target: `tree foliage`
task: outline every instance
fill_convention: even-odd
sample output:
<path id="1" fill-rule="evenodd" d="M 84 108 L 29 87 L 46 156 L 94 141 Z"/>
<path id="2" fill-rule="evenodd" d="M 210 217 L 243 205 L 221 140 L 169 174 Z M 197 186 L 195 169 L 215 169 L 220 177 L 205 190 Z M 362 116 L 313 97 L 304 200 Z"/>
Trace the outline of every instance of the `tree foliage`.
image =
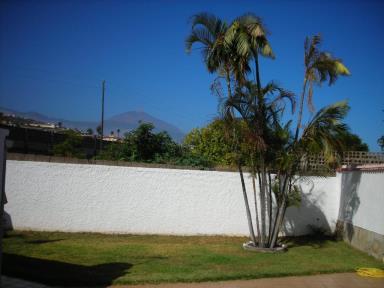
<path id="1" fill-rule="evenodd" d="M 156 133 L 154 131 L 155 126 L 151 123 L 145 123 L 143 122 L 135 129 L 125 134 L 125 136 L 122 142 L 114 142 L 107 146 L 97 158 L 99 159 L 112 160 L 118 160 L 136 162 L 140 162 L 157 163 L 190 166 L 207 167 L 211 167 L 211 162 L 203 156 L 195 153 L 191 153 L 189 147 L 181 145 L 173 141 L 169 134 L 164 131 Z"/>
<path id="2" fill-rule="evenodd" d="M 114 160 L 122 160 L 140 162 L 146 162 L 161 161 L 161 159 L 168 159 L 174 157 L 180 153 L 180 147 L 172 139 L 167 132 L 153 133 L 154 125 L 151 123 L 141 123 L 137 128 L 125 134 L 125 136 L 122 143 L 111 143 L 99 157 L 100 158 Z"/>
<path id="3" fill-rule="evenodd" d="M 184 145 L 190 149 L 192 155 L 197 156 L 201 156 L 208 160 L 216 165 L 231 165 L 233 162 L 233 153 L 230 146 L 226 141 L 225 136 L 225 123 L 221 119 L 216 119 L 209 124 L 205 127 L 201 128 L 194 128 L 191 132 L 187 134 L 184 140 Z"/>
<path id="4" fill-rule="evenodd" d="M 353 133 L 349 131 L 347 131 L 344 135 L 340 136 L 343 138 L 342 141 L 344 145 L 344 151 L 363 151 L 367 152 L 370 150 L 369 149 L 368 145 L 364 142 L 362 140 L 358 135 Z"/>
<path id="5" fill-rule="evenodd" d="M 94 133 L 93 129 L 92 128 L 88 128 L 86 131 L 86 134 L 89 135 L 93 135 Z"/>
<path id="6" fill-rule="evenodd" d="M 53 154 L 57 156 L 71 157 L 78 158 L 82 158 L 86 157 L 82 150 L 82 138 L 80 133 L 74 130 L 68 130 L 64 132 L 64 133 L 66 137 L 64 141 L 60 143 L 53 146 Z"/>

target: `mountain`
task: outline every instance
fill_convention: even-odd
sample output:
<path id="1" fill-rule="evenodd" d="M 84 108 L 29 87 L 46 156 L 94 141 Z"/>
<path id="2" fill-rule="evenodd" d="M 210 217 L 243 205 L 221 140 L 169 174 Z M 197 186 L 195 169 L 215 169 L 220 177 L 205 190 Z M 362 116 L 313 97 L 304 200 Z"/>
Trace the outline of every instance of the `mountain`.
<path id="1" fill-rule="evenodd" d="M 167 131 L 172 137 L 172 138 L 178 142 L 181 142 L 185 135 L 180 129 L 173 125 L 160 119 L 156 118 L 149 114 L 141 111 L 130 111 L 128 112 L 122 113 L 111 117 L 105 120 L 105 126 L 108 133 L 113 130 L 116 132 L 116 129 L 119 128 L 122 134 L 123 133 L 127 132 L 137 127 L 140 121 L 153 123 L 157 132 L 163 131 Z"/>
<path id="2" fill-rule="evenodd" d="M 121 135 L 135 128 L 139 125 L 139 121 L 152 123 L 155 127 L 155 132 L 167 131 L 176 142 L 181 142 L 185 135 L 179 128 L 165 121 L 154 117 L 147 113 L 139 111 L 129 111 L 111 117 L 104 120 L 104 134 L 107 135 L 113 130 L 116 134 L 118 129 L 120 129 L 120 135 Z M 7 114 L 11 114 L 25 118 L 48 123 L 56 123 L 61 122 L 64 127 L 86 131 L 86 129 L 91 128 L 95 131 L 100 122 L 96 121 L 75 121 L 51 117 L 35 112 L 22 112 L 2 107 L 0 107 L 0 112 Z"/>
<path id="3" fill-rule="evenodd" d="M 0 112 L 7 114 L 13 115 L 21 117 L 28 119 L 32 119 L 37 121 L 44 122 L 53 123 L 60 122 L 61 120 L 46 116 L 42 114 L 35 112 L 21 112 L 14 110 L 2 107 L 0 107 Z"/>

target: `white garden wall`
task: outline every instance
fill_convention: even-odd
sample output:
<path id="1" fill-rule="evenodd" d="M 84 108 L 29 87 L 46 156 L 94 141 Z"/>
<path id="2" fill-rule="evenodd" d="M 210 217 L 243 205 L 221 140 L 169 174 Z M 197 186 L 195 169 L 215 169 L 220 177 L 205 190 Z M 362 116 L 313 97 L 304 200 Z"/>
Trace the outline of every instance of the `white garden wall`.
<path id="1" fill-rule="evenodd" d="M 343 226 L 342 233 L 344 240 L 353 246 L 383 261 L 384 261 L 384 165 L 371 165 L 371 167 L 365 165 L 352 170 L 346 170 L 342 172 L 341 181 L 341 196 L 339 216 L 339 226 Z"/>
<path id="2" fill-rule="evenodd" d="M 342 173 L 341 182 L 341 198 L 339 219 L 345 222 L 353 225 L 379 234 L 384 235 L 384 171 L 375 172 L 363 171 L 347 171 Z"/>
<path id="3" fill-rule="evenodd" d="M 6 190 L 8 201 L 5 210 L 9 214 L 14 228 L 18 229 L 101 232 L 194 235 L 198 234 L 247 235 L 247 222 L 238 173 L 228 172 L 147 168 L 78 164 L 65 164 L 59 163 L 7 160 Z M 308 225 L 334 230 L 338 215 L 340 198 L 340 179 L 336 177 L 324 178 L 313 177 L 310 182 L 302 183 L 304 195 L 301 207 L 288 209 L 286 216 L 287 220 L 285 233 L 299 235 L 308 233 Z M 250 179 L 246 178 L 251 206 L 253 201 Z"/>
<path id="4" fill-rule="evenodd" d="M 313 229 L 319 229 L 328 232 L 334 232 L 337 224 L 339 210 L 340 196 L 340 185 L 341 175 L 337 173 L 336 177 L 311 177 L 308 179 L 299 182 L 302 192 L 301 205 L 298 207 L 289 207 L 285 216 L 285 230 L 288 235 L 303 235 L 313 231 Z"/>

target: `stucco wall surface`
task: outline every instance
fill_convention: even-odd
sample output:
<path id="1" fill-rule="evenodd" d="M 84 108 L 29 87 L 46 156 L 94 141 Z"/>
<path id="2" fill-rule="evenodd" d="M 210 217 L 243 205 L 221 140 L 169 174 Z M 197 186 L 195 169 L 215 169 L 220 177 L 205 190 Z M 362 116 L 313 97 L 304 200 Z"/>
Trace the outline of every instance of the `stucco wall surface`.
<path id="1" fill-rule="evenodd" d="M 300 206 L 296 207 L 294 206 L 288 208 L 285 216 L 285 227 L 282 229 L 289 235 L 304 235 L 312 232 L 316 232 L 315 230 L 334 233 L 338 219 L 340 199 L 340 187 L 341 175 L 337 173 L 336 177 L 309 177 L 297 182 L 301 188 L 302 192 Z"/>
<path id="2" fill-rule="evenodd" d="M 384 172 L 348 171 L 350 172 L 343 172 L 341 176 L 341 192 L 340 211 L 339 218 L 340 220 L 353 225 L 379 234 L 384 235 Z"/>
<path id="3" fill-rule="evenodd" d="M 87 231 L 96 232 L 195 235 L 199 234 L 248 235 L 248 231 L 240 181 L 238 173 L 228 172 L 109 166 L 81 164 L 71 164 L 7 160 L 6 188 L 8 203 L 5 207 L 15 229 L 26 229 L 55 231 Z M 308 232 L 308 225 L 334 229 L 338 215 L 340 192 L 340 181 L 337 177 L 323 178 L 315 177 L 301 183 L 303 190 L 302 206 L 289 208 L 287 212 L 287 222 L 284 231 L 288 234 L 300 235 Z M 246 177 L 251 208 L 253 205 L 252 187 L 250 179 Z"/>

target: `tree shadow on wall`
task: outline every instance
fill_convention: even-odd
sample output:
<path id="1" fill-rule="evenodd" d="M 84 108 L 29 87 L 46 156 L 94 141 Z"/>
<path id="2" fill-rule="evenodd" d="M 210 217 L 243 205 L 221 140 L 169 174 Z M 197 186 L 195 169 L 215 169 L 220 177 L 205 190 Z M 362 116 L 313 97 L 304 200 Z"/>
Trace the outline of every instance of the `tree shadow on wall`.
<path id="1" fill-rule="evenodd" d="M 341 193 L 339 213 L 339 219 L 345 223 L 343 233 L 350 242 L 353 237 L 355 232 L 353 226 L 353 219 L 360 205 L 360 199 L 357 192 L 360 184 L 362 173 L 361 171 L 357 171 L 349 172 L 342 172 L 341 179 Z"/>
<path id="2" fill-rule="evenodd" d="M 4 209 L 3 214 L 3 218 L 1 219 L 4 231 L 9 231 L 13 230 L 13 226 L 11 217 L 9 213 L 7 213 Z"/>
<path id="3" fill-rule="evenodd" d="M 91 266 L 87 266 L 67 263 L 57 261 L 40 259 L 13 254 L 3 253 L 3 269 L 2 273 L 7 276 L 21 278 L 27 280 L 34 281 L 48 285 L 67 286 L 107 286 L 112 284 L 114 280 L 126 274 L 127 272 L 133 265 L 129 263 L 109 263 Z"/>
<path id="4" fill-rule="evenodd" d="M 301 190 L 301 197 L 299 205 L 287 208 L 285 219 L 282 230 L 285 235 L 296 235 L 294 236 L 308 235 L 309 237 L 300 238 L 306 243 L 293 243 L 296 245 L 302 245 L 311 243 L 317 246 L 321 246 L 324 241 L 331 239 L 332 231 L 329 222 L 321 208 L 323 199 L 325 196 L 325 192 L 316 193 L 315 196 L 313 192 L 316 185 L 311 181 L 306 181 L 309 186 L 309 193 L 304 193 Z M 292 239 L 294 238 L 290 237 L 288 238 Z"/>

